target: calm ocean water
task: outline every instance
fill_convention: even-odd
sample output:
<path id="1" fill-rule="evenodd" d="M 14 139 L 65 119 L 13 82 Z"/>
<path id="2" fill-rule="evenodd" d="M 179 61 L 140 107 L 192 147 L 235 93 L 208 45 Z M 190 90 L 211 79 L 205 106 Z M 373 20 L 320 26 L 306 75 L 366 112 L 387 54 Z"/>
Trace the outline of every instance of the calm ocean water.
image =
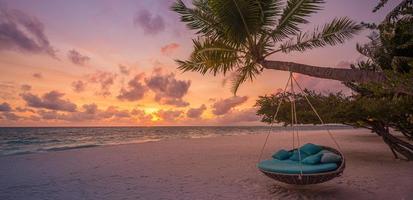
<path id="1" fill-rule="evenodd" d="M 53 151 L 59 151 L 78 148 L 84 148 L 105 145 L 111 145 L 133 143 L 138 143 L 171 139 L 186 138 L 196 138 L 211 137 L 227 135 L 233 135 L 254 134 L 265 133 L 269 131 L 269 126 L 259 126 L 249 127 L 242 126 L 238 127 L 87 127 L 69 128 L 65 127 L 31 128 L 0 128 L 0 156 L 33 153 Z M 306 130 L 322 130 L 325 128 L 318 126 L 303 126 L 299 129 Z M 348 129 L 348 126 L 336 125 L 329 125 L 330 129 Z M 282 127 L 273 127 L 272 131 L 279 131 L 289 129 Z"/>

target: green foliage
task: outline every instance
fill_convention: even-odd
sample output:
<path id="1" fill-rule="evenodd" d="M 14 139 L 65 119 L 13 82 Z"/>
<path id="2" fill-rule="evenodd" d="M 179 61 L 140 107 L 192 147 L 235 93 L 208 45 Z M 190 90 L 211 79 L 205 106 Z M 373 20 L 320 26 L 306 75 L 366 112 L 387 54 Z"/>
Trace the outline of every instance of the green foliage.
<path id="1" fill-rule="evenodd" d="M 329 45 L 333 46 L 339 44 L 344 43 L 348 39 L 349 39 L 356 33 L 361 30 L 360 26 L 351 20 L 345 17 L 341 18 L 335 18 L 332 22 L 325 24 L 321 30 L 317 27 L 311 34 L 309 33 L 298 34 L 296 37 L 286 42 L 281 45 L 281 50 L 286 53 L 293 51 L 303 51 L 314 48 L 323 47 Z"/>
<path id="2" fill-rule="evenodd" d="M 354 82 L 344 83 L 353 90 L 352 96 L 345 96 L 340 93 L 323 94 L 310 91 L 295 95 L 298 123 L 321 123 L 311 110 L 304 96 L 306 95 L 326 123 L 341 123 L 370 129 L 383 137 L 384 141 L 390 146 L 393 152 L 397 152 L 409 159 L 413 159 L 413 146 L 404 140 L 389 135 L 391 129 L 400 132 L 409 139 L 413 139 L 413 19 L 412 12 L 406 14 L 405 10 L 412 10 L 412 4 L 407 4 L 404 0 L 396 9 L 398 14 L 390 20 L 385 20 L 379 25 L 367 24 L 367 27 L 375 31 L 369 36 L 370 42 L 363 45 L 357 45 L 357 50 L 366 58 L 351 67 L 363 70 L 385 72 L 387 82 L 362 84 Z M 294 96 L 290 93 L 280 94 L 259 97 L 256 104 L 258 108 L 257 114 L 261 116 L 263 122 L 271 123 L 278 104 L 282 102 L 278 116 L 274 122 L 286 125 L 291 123 L 291 104 L 290 99 Z"/>
<path id="3" fill-rule="evenodd" d="M 371 127 L 372 123 L 383 123 L 400 131 L 403 130 L 406 134 L 413 131 L 413 96 L 403 96 L 390 98 L 371 98 L 358 95 L 354 96 L 346 96 L 341 93 L 332 93 L 327 95 L 305 90 L 305 93 L 296 94 L 295 99 L 298 122 L 302 124 L 321 124 L 316 115 L 312 110 L 304 96 L 305 95 L 317 110 L 318 113 L 322 118 L 325 123 L 341 123 L 359 127 Z M 292 93 L 283 94 L 279 93 L 267 96 L 260 96 L 256 103 L 258 109 L 257 114 L 261 116 L 263 122 L 271 123 L 279 102 L 281 102 L 281 104 L 277 118 L 272 122 L 287 125 L 291 124 L 291 103 Z"/>
<path id="4" fill-rule="evenodd" d="M 350 38 L 360 30 L 361 26 L 346 18 L 337 18 L 320 28 L 315 28 L 313 32 L 302 33 L 300 26 L 308 23 L 307 17 L 320 10 L 324 0 L 288 0 L 284 2 L 280 0 L 192 0 L 193 7 L 187 7 L 183 1 L 179 0 L 170 8 L 181 16 L 181 21 L 185 23 L 189 29 L 196 31 L 198 38 L 194 40 L 194 50 L 188 60 L 177 60 L 180 69 L 184 71 L 191 71 L 216 75 L 220 73 L 224 74 L 231 72 L 235 73 L 232 90 L 235 94 L 242 83 L 248 80 L 253 80 L 263 69 L 260 63 L 267 57 L 278 52 L 303 51 L 307 49 L 339 44 Z"/>
<path id="5" fill-rule="evenodd" d="M 306 96 L 313 106 L 317 108 L 317 112 L 322 116 L 324 123 L 345 123 L 349 122 L 347 119 L 348 107 L 352 99 L 340 93 L 325 95 L 304 89 L 304 93 L 299 93 L 294 96 L 296 107 L 297 122 L 301 124 L 320 124 L 320 121 L 308 103 L 305 97 Z M 258 108 L 257 114 L 262 116 L 262 122 L 271 123 L 280 123 L 285 126 L 290 125 L 292 121 L 291 118 L 292 113 L 291 110 L 291 101 L 293 97 L 293 93 L 286 92 L 285 94 L 279 93 L 267 96 L 260 96 L 256 103 L 256 107 Z M 281 105 L 277 116 L 275 119 L 274 117 L 277 107 L 281 101 Z"/>

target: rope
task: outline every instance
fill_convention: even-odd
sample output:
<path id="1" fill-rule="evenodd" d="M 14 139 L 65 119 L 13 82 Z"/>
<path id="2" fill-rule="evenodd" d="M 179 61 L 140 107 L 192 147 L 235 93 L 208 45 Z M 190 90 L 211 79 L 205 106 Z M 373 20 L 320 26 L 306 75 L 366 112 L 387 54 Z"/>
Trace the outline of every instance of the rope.
<path id="1" fill-rule="evenodd" d="M 292 113 L 292 119 L 293 135 L 296 134 L 297 136 L 297 149 L 299 157 L 300 174 L 299 178 L 301 179 L 301 178 L 303 174 L 301 159 L 300 145 L 300 141 L 299 136 L 298 129 L 295 128 L 294 124 L 298 124 L 297 116 L 296 111 L 295 94 L 294 86 L 293 82 L 294 76 L 293 78 L 293 74 L 290 70 L 291 84 L 291 91 L 293 96 L 292 97 L 291 107 Z"/>
<path id="2" fill-rule="evenodd" d="M 293 77 L 292 78 L 297 85 L 301 92 L 303 93 L 305 98 L 315 114 L 316 114 L 321 123 L 323 127 L 325 127 L 330 137 L 341 152 L 342 152 L 340 145 L 338 143 L 330 131 L 328 127 L 329 126 L 326 126 L 324 122 L 320 116 L 317 111 L 309 100 L 307 96 L 299 84 L 297 80 Z"/>
<path id="3" fill-rule="evenodd" d="M 259 163 L 262 157 L 263 152 L 267 143 L 269 136 L 272 130 L 274 120 L 275 120 L 278 114 L 280 107 L 282 103 L 282 99 L 281 99 L 278 105 L 275 113 L 272 118 L 270 122 L 270 128 L 267 135 L 264 143 L 261 149 L 261 151 L 258 159 L 258 163 Z M 291 75 L 287 81 L 287 84 L 286 84 L 282 94 L 283 96 L 281 97 L 284 97 L 286 90 L 291 79 Z"/>

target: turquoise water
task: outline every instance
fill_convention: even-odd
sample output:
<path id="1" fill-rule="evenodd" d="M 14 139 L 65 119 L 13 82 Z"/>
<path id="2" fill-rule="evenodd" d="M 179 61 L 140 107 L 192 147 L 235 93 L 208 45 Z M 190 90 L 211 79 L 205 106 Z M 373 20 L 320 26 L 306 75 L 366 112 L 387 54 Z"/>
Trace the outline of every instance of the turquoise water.
<path id="1" fill-rule="evenodd" d="M 78 148 L 85 148 L 106 145 L 110 145 L 134 143 L 138 143 L 163 140 L 185 138 L 194 138 L 213 137 L 227 135 L 240 135 L 266 133 L 270 130 L 268 126 L 255 126 L 253 127 L 243 126 L 237 127 L 76 127 L 72 128 L 64 127 L 32 128 L 0 128 L 0 156 L 22 154 L 35 153 L 53 151 L 60 151 Z M 318 126 L 303 126 L 299 129 L 306 130 L 322 130 L 325 128 Z M 329 129 L 348 129 L 348 126 L 336 125 L 329 125 Z M 289 129 L 282 127 L 274 127 L 271 129 L 275 132 Z"/>

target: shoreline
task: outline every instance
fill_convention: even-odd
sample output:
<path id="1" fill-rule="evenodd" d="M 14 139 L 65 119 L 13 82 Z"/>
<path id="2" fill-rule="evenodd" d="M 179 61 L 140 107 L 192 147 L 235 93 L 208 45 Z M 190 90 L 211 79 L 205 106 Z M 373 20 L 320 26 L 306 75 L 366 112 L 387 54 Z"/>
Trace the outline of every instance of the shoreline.
<path id="1" fill-rule="evenodd" d="M 149 142 L 157 142 L 166 140 L 189 139 L 208 138 L 226 136 L 253 135 L 261 134 L 266 133 L 270 130 L 270 126 L 258 126 L 261 130 L 257 132 L 227 134 L 227 135 L 218 133 L 202 134 L 192 134 L 176 136 L 170 138 L 168 137 L 153 138 L 144 136 L 136 135 L 137 138 L 130 141 L 114 141 L 112 142 L 108 141 L 104 143 L 98 142 L 93 140 L 85 143 L 59 144 L 60 143 L 54 144 L 50 143 L 49 146 L 41 146 L 46 143 L 39 143 L 36 140 L 33 145 L 34 147 L 37 143 L 39 147 L 35 149 L 32 148 L 24 150 L 25 144 L 18 147 L 24 149 L 4 150 L 0 149 L 0 157 L 20 155 L 43 153 L 71 150 L 74 149 L 78 149 L 107 146 L 130 144 L 139 144 Z M 356 128 L 344 125 L 330 124 L 330 131 L 351 130 L 356 130 L 361 128 Z M 300 130 L 300 132 L 317 131 L 325 131 L 324 126 L 309 126 L 305 125 L 306 129 Z M 289 127 L 273 127 L 272 134 L 276 134 L 280 132 L 291 131 Z M 234 126 L 233 128 L 252 128 L 256 126 Z M 17 139 L 13 141 L 8 141 L 7 144 L 11 142 L 15 142 L 20 143 Z M 13 127 L 12 129 L 16 128 L 19 129 L 25 129 L 25 127 Z M 44 127 L 47 129 L 54 129 L 57 127 Z M 64 140 L 56 139 L 59 142 L 64 142 Z M 77 129 L 83 129 L 80 127 L 71 127 Z M 196 128 L 209 128 L 207 127 L 198 127 Z M 159 128 L 169 128 L 167 127 L 156 127 Z M 221 126 L 217 126 L 217 128 L 222 128 Z M 116 129 L 119 127 L 111 127 Z M 130 127 L 122 127 L 125 128 L 132 128 Z M 38 129 L 45 129 L 42 127 Z M 93 128 L 99 128 L 98 126 Z M 229 128 L 228 126 L 223 128 Z M 34 134 L 33 137 L 37 137 Z M 29 140 L 24 142 L 30 142 Z"/>
<path id="2" fill-rule="evenodd" d="M 33 154 L 0 157 L 0 199 L 64 199 L 183 199 L 320 199 L 413 199 L 413 177 L 411 173 L 413 163 L 393 159 L 392 153 L 379 137 L 364 129 L 332 131 L 346 156 L 347 166 L 343 176 L 322 184 L 298 187 L 278 183 L 260 173 L 256 167 L 259 151 L 265 139 L 265 134 L 243 135 L 236 136 L 166 140 L 136 144 L 125 144 Z M 291 147 L 290 134 L 281 131 L 277 136 L 271 136 L 263 157 L 268 158 L 275 149 Z M 310 131 L 303 137 L 303 141 L 333 146 L 327 134 Z"/>

